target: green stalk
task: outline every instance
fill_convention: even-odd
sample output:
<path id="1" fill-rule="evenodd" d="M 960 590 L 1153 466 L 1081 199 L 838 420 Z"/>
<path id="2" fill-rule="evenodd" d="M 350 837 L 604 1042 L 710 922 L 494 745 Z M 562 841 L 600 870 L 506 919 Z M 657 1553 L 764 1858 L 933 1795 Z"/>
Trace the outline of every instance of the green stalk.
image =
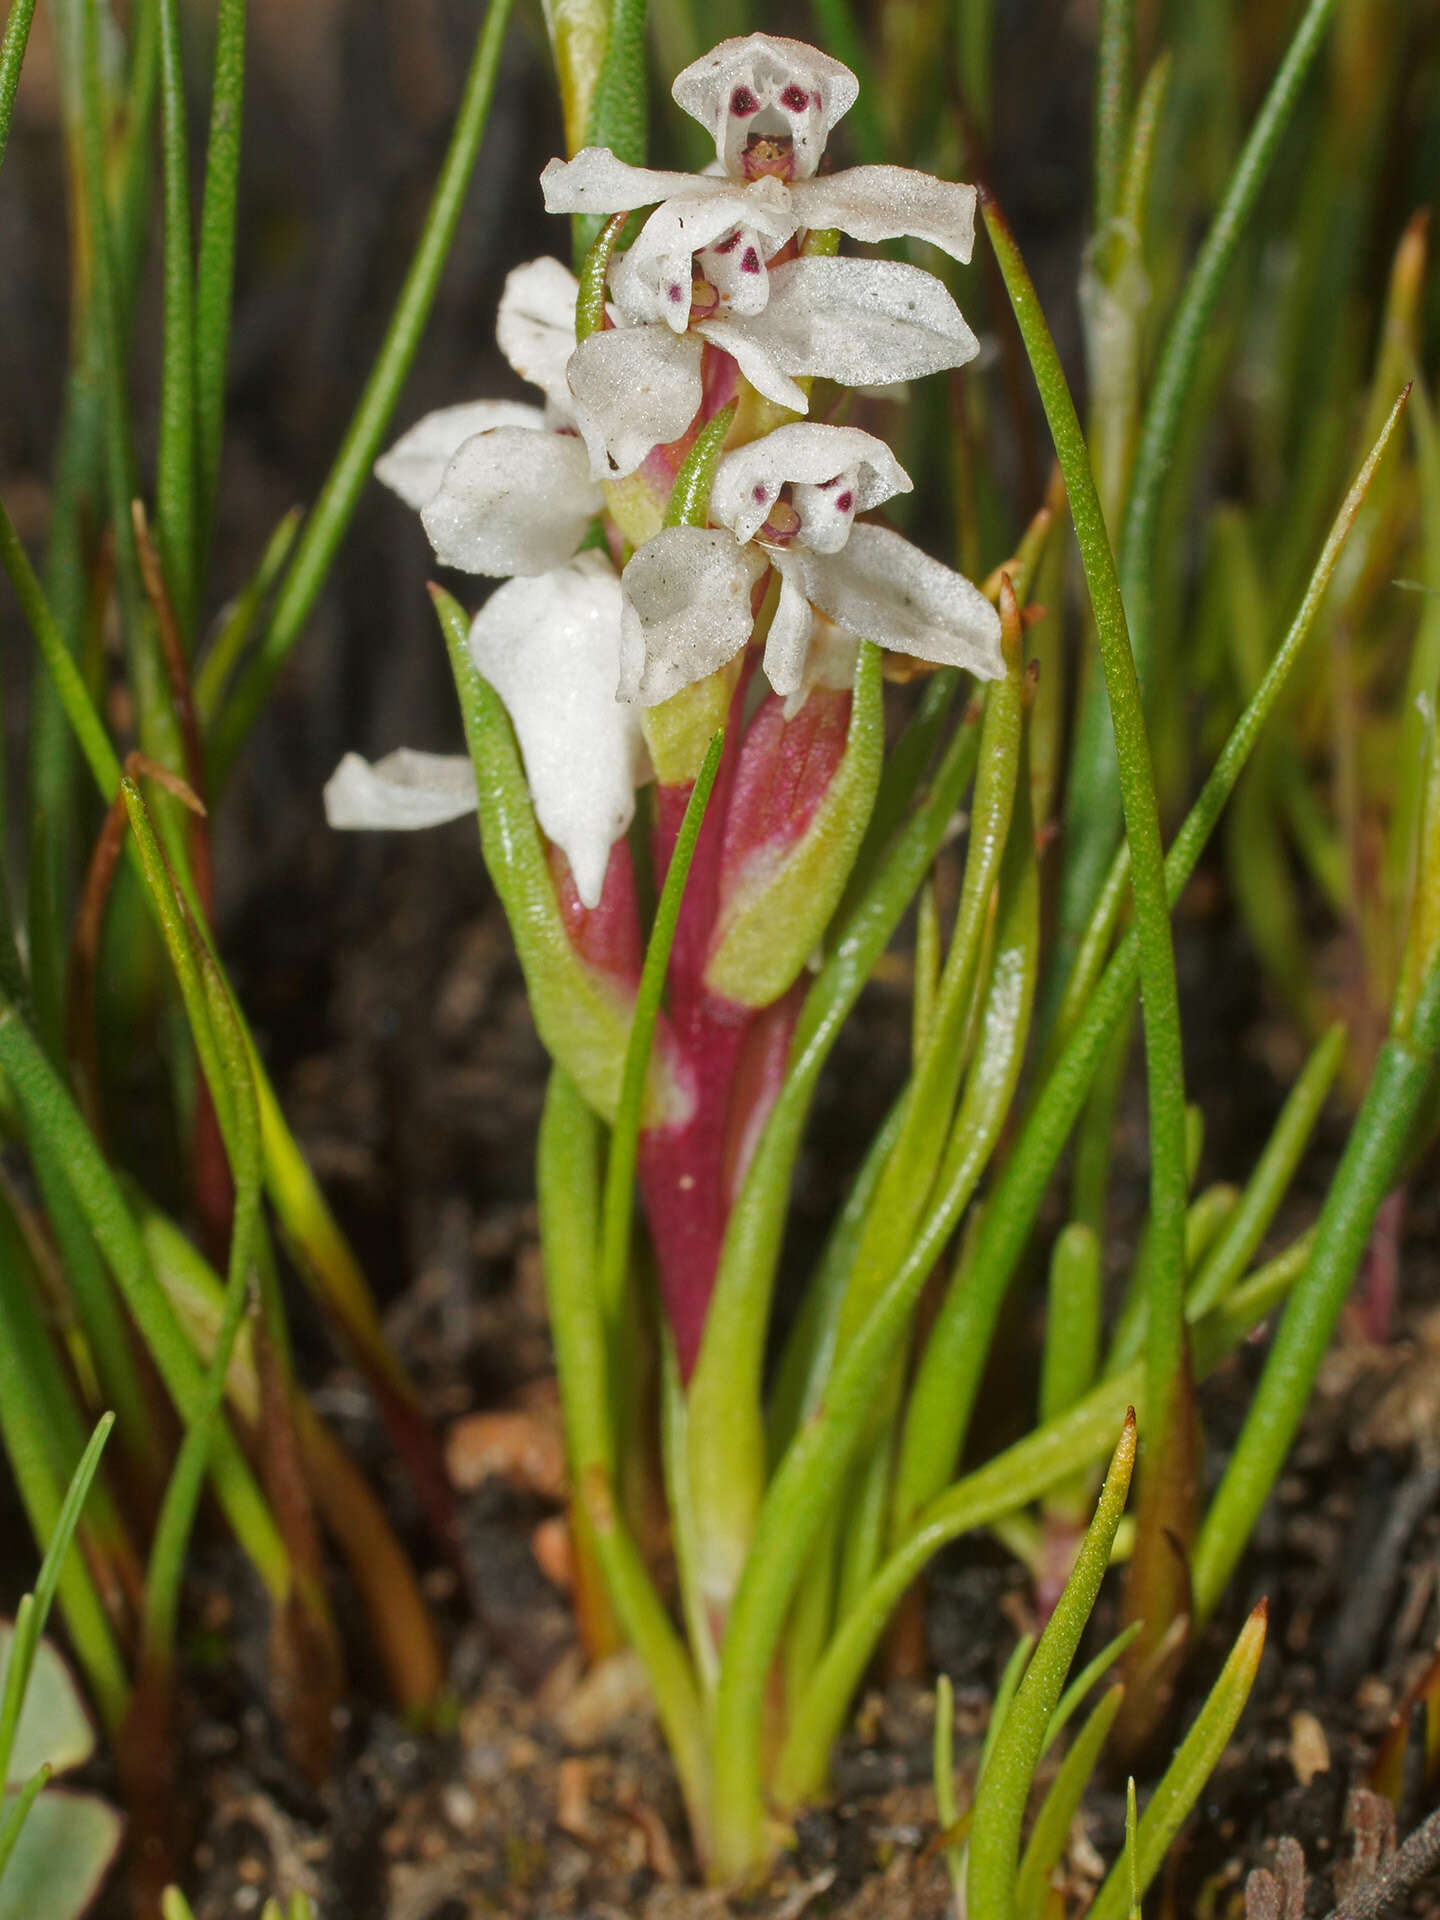
<path id="1" fill-rule="evenodd" d="M 1148 688 L 1153 636 L 1156 553 L 1166 477 L 1172 468 L 1186 408 L 1213 328 L 1215 311 L 1259 195 L 1333 15 L 1337 0 L 1309 0 L 1233 171 L 1170 324 L 1150 386 L 1133 464 L 1119 555 L 1119 572 L 1140 684 Z M 1061 928 L 1075 935 L 1088 919 L 1121 828 L 1122 787 L 1100 688 L 1082 708 L 1070 780 L 1072 834 L 1067 851 L 1061 908 Z"/>
<path id="2" fill-rule="evenodd" d="M 246 54 L 246 0 L 218 0 L 210 121 L 195 289 L 195 470 L 197 495 L 197 577 L 203 581 L 214 524 L 222 443 L 232 306 Z"/>
<path id="3" fill-rule="evenodd" d="M 0 165 L 3 165 L 17 91 L 36 0 L 12 0 L 7 16 L 3 39 L 0 43 Z"/>
<path id="4" fill-rule="evenodd" d="M 226 707 L 212 731 L 209 756 L 213 788 L 219 793 L 240 749 L 318 600 L 388 427 L 423 334 L 471 183 L 487 122 L 512 0 L 491 0 L 466 81 L 453 132 L 418 245 L 374 365 L 334 463 L 300 535 L 261 646 L 237 681 Z"/>
<path id="5" fill-rule="evenodd" d="M 1123 1699 L 1123 1688 L 1116 1684 L 1104 1695 L 1071 1747 L 1041 1805 L 1022 1856 L 1015 1888 L 1015 1911 L 1020 1920 L 1043 1920 L 1052 1873 L 1069 1839 L 1072 1823 L 1097 1765 L 1102 1748 Z"/>
<path id="6" fill-rule="evenodd" d="M 1129 1009 L 1139 974 L 1139 939 L 1133 929 L 1121 944 L 1030 1111 L 989 1199 L 965 1293 L 947 1295 L 931 1333 L 912 1394 L 897 1474 L 895 1509 L 902 1524 L 937 1496 L 948 1480 L 963 1446 L 1001 1301 L 1033 1228 L 1052 1175 L 1106 1049 Z M 1317 616 L 1342 549 L 1403 410 L 1402 395 L 1340 507 L 1297 612 L 1258 689 L 1237 722 L 1167 856 L 1165 874 L 1169 903 L 1177 901 L 1294 667 Z"/>
<path id="7" fill-rule="evenodd" d="M 230 1365 L 239 1331 L 252 1297 L 252 1279 L 263 1231 L 261 1141 L 258 1109 L 246 1038 L 218 974 L 202 957 L 208 1018 L 217 1044 L 222 1080 L 209 1082 L 216 1107 L 227 1114 L 226 1142 L 235 1197 L 224 1308 L 213 1352 L 167 1487 L 155 1530 L 147 1574 L 142 1632 L 145 1656 L 164 1671 L 173 1663 L 178 1607 L 186 1553 L 220 1419 Z"/>
<path id="8" fill-rule="evenodd" d="M 1021 256 L 995 204 L 988 200 L 984 214 L 1037 383 L 1059 459 L 1090 597 L 1113 724 L 1131 872 L 1144 1024 L 1149 1115 L 1151 1274 L 1147 1344 L 1147 1392 L 1152 1398 L 1153 1449 L 1145 1477 L 1166 1478 L 1159 1465 L 1171 1451 L 1170 1408 L 1181 1417 L 1176 1386 L 1186 1363 L 1183 1338 L 1187 1182 L 1183 1053 L 1163 849 L 1143 707 L 1118 579 L 1081 426 L 1050 335 Z M 1169 1523 L 1184 1531 L 1184 1517 L 1171 1515 Z M 1166 1408 L 1166 1425 L 1154 1416 Z"/>
<path id="9" fill-rule="evenodd" d="M 1095 92 L 1094 178 L 1091 228 L 1099 233 L 1118 214 L 1130 138 L 1135 56 L 1135 0 L 1102 0 L 1098 33 Z"/>
<path id="10" fill-rule="evenodd" d="M 606 1335 L 596 1285 L 600 1214 L 598 1170 L 599 1121 L 570 1078 L 557 1066 L 552 1069 L 541 1125 L 537 1165 L 545 1277 L 575 1495 L 586 1513 L 611 1599 L 628 1637 L 644 1666 L 681 1785 L 697 1847 L 704 1851 L 707 1836 L 704 1718 L 694 1671 L 627 1530 L 615 1496 Z"/>
<path id="11" fill-rule="evenodd" d="M 1433 961 L 1407 1027 L 1397 1022 L 1379 1054 L 1374 1073 L 1321 1212 L 1310 1257 L 1280 1325 L 1240 1435 L 1196 1543 L 1192 1568 L 1195 1614 L 1201 1624 L 1213 1613 L 1273 1486 L 1305 1412 L 1313 1382 L 1372 1232 L 1376 1211 L 1403 1171 L 1413 1124 L 1430 1085 L 1440 1041 L 1440 961 Z"/>
<path id="12" fill-rule="evenodd" d="M 178 0 L 160 0 L 163 201 L 164 205 L 164 305 L 159 427 L 156 473 L 156 537 L 169 595 L 183 643 L 192 640 L 198 605 L 197 524 L 195 297 L 190 226 L 190 186 L 185 93 Z"/>
<path id="13" fill-rule="evenodd" d="M 1002 1725 L 976 1791 L 967 1880 L 968 1910 L 975 1920 L 1015 1920 L 1020 1836 L 1031 1785 L 1048 1727 L 1110 1561 L 1111 1550 L 1127 1496 L 1135 1458 L 1136 1427 L 1133 1409 L 1128 1415 L 1093 1518 L 1078 1552 L 1074 1567 Z"/>

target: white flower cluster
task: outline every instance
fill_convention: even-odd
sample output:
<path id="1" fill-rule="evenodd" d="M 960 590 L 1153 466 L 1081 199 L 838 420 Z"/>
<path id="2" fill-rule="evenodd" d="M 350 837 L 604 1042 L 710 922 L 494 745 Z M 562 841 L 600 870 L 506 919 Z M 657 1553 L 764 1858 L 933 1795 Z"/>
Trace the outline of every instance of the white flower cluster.
<path id="1" fill-rule="evenodd" d="M 618 570 L 591 535 L 611 484 L 634 474 L 714 410 L 714 358 L 772 403 L 804 416 L 812 377 L 868 388 L 964 364 L 978 344 L 940 280 L 908 264 L 803 252 L 806 234 L 835 227 L 865 242 L 916 236 L 967 262 L 973 244 L 975 189 L 890 165 L 819 174 L 828 133 L 859 92 L 848 68 L 798 42 L 757 34 L 723 43 L 677 77 L 673 97 L 715 135 L 717 171 L 698 176 L 629 167 L 600 147 L 548 165 L 541 179 L 549 211 L 606 215 L 654 207 L 631 246 L 612 258 L 606 324 L 576 344 L 577 280 L 555 259 L 536 260 L 510 274 L 499 310 L 497 341 L 513 367 L 543 392 L 545 408 L 485 400 L 427 415 L 377 463 L 376 474 L 416 509 L 441 563 L 508 581 L 484 605 L 470 632 L 471 653 L 513 718 L 540 827 L 566 854 L 583 904 L 598 903 L 611 847 L 633 818 L 635 785 L 649 774 L 640 713 L 712 674 L 748 644 L 770 571 L 779 581 L 764 650 L 764 672 L 793 712 L 815 684 L 849 684 L 858 638 L 991 679 L 1001 672 L 998 616 L 976 587 L 887 529 L 855 519 L 912 485 L 886 444 L 859 429 L 795 421 L 724 454 L 716 471 L 708 527 L 662 527 Z M 468 764 L 402 751 L 373 766 L 348 754 L 325 790 L 332 826 L 420 826 L 456 817 L 476 804 Z"/>

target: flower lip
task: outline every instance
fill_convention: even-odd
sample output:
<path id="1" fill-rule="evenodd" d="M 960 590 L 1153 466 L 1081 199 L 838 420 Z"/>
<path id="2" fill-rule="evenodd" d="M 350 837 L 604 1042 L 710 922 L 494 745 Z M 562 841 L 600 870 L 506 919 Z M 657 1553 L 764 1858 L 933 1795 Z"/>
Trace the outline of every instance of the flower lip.
<path id="1" fill-rule="evenodd" d="M 797 421 L 728 454 L 719 464 L 711 497 L 711 517 L 744 542 L 757 538 L 772 545 L 794 540 L 818 550 L 833 551 L 844 544 L 852 518 L 911 488 L 911 479 L 884 442 L 860 429 Z M 776 517 L 781 504 L 788 510 Z"/>

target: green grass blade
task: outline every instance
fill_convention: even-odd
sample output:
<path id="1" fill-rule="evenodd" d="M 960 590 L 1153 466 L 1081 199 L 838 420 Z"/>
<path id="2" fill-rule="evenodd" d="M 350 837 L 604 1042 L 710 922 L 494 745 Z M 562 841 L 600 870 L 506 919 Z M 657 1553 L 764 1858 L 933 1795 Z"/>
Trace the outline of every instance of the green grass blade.
<path id="1" fill-rule="evenodd" d="M 1127 1419 L 1090 1526 L 1080 1548 L 1075 1565 L 1005 1718 L 977 1787 L 971 1835 L 967 1887 L 969 1912 L 974 1920 L 1015 1920 L 1020 1835 L 1027 1801 L 1046 1731 L 1108 1567 L 1111 1549 L 1128 1493 L 1136 1446 L 1136 1425 L 1132 1410 Z"/>
<path id="2" fill-rule="evenodd" d="M 221 451 L 232 307 L 246 53 L 246 0 L 220 0 L 217 16 L 210 122 L 195 290 L 195 423 L 199 577 L 202 581 L 214 524 Z"/>
<path id="3" fill-rule="evenodd" d="M 1157 1874 L 1176 1832 L 1201 1795 L 1240 1716 L 1258 1668 L 1266 1634 L 1267 1604 L 1263 1600 L 1250 1616 L 1202 1710 L 1154 1792 L 1136 1831 L 1133 1850 L 1134 1886 L 1130 1860 L 1122 1858 L 1112 1870 L 1090 1910 L 1089 1920 L 1125 1920 L 1132 1912 L 1135 1889 L 1142 1895 Z"/>
<path id="4" fill-rule="evenodd" d="M 30 27 L 35 8 L 35 0 L 12 0 L 7 16 L 3 39 L 0 43 L 0 164 L 2 166 L 7 145 L 15 100 L 28 41 Z"/>
<path id="5" fill-rule="evenodd" d="M 1068 1840 L 1072 1822 L 1098 1762 L 1100 1752 L 1123 1699 L 1123 1688 L 1115 1686 L 1101 1699 L 1068 1752 L 1041 1805 L 1021 1859 L 1016 1885 L 1015 1904 L 1016 1920 L 1043 1920 L 1052 1872 Z"/>
<path id="6" fill-rule="evenodd" d="M 8 1804 L 0 1821 L 0 1877 L 4 1873 L 29 1813 L 39 1795 L 51 1778 L 51 1769 L 48 1764 L 39 1769 Z"/>
<path id="7" fill-rule="evenodd" d="M 156 490 L 155 532 L 170 599 L 183 642 L 192 638 L 197 612 L 196 388 L 194 283 L 190 223 L 190 186 L 185 92 L 178 0 L 160 0 L 163 201 L 164 205 L 164 306 Z"/>

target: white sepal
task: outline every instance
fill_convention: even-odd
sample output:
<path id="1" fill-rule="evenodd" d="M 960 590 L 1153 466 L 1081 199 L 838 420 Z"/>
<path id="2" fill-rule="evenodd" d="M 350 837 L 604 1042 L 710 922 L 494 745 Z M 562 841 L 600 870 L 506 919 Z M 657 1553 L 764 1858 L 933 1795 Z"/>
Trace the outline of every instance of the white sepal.
<path id="1" fill-rule="evenodd" d="M 946 182 L 917 170 L 887 165 L 867 165 L 792 183 L 792 195 L 799 225 L 809 228 L 837 228 L 863 242 L 879 242 L 907 235 L 934 244 L 961 262 L 969 262 L 973 249 L 977 194 L 973 185 Z"/>
<path id="2" fill-rule="evenodd" d="M 867 511 L 913 486 L 909 476 L 884 441 L 860 429 L 801 421 L 786 425 L 724 456 L 717 468 L 710 501 L 711 518 L 731 528 L 741 542 L 754 538 L 764 523 L 785 484 L 819 490 L 853 472 L 853 499 L 844 531 L 857 512 Z M 833 550 L 845 540 L 830 541 L 817 520 L 814 528 L 798 497 L 795 504 L 803 519 L 798 541 L 816 550 Z"/>
<path id="3" fill-rule="evenodd" d="M 621 617 L 620 582 L 607 558 L 591 551 L 538 578 L 512 580 L 498 589 L 475 617 L 468 641 L 477 669 L 499 694 L 514 725 L 538 823 L 568 858 L 581 901 L 588 909 L 598 905 L 612 845 L 626 831 L 634 814 L 634 788 L 648 776 L 648 762 L 637 714 L 616 701 Z"/>
<path id="4" fill-rule="evenodd" d="M 598 330 L 580 343 L 569 363 L 569 380 L 577 424 L 589 453 L 591 473 L 597 478 L 623 478 L 636 470 L 654 446 L 679 439 L 702 404 L 701 341 L 693 333 L 675 334 L 657 325 Z"/>
<path id="5" fill-rule="evenodd" d="M 963 667 L 982 679 L 997 679 L 1004 673 L 999 615 L 972 582 L 922 552 L 891 529 L 862 523 L 853 528 L 847 546 L 837 554 L 804 554 L 809 599 L 822 614 L 857 637 L 933 663 Z"/>
<path id="6" fill-rule="evenodd" d="M 746 380 L 765 398 L 778 406 L 803 414 L 808 412 L 808 398 L 758 334 L 750 331 L 765 318 L 763 313 L 753 318 L 723 315 L 714 320 L 698 323 L 691 331 L 733 356 Z"/>
<path id="7" fill-rule="evenodd" d="M 446 407 L 424 416 L 375 462 L 374 475 L 412 508 L 422 509 L 438 492 L 448 464 L 462 445 L 475 435 L 498 427 L 527 428 L 538 433 L 545 428 L 545 417 L 541 409 L 518 402 L 483 400 Z"/>
<path id="8" fill-rule="evenodd" d="M 624 603 L 619 699 L 651 707 L 718 670 L 746 644 L 752 629 L 751 587 L 765 565 L 764 557 L 739 545 L 729 531 L 685 526 L 664 528 L 635 552 L 621 577 Z"/>
<path id="9" fill-rule="evenodd" d="M 617 158 L 607 147 L 584 147 L 570 160 L 552 159 L 539 176 L 547 212 L 604 216 L 652 205 L 695 189 L 696 176 L 686 173 L 633 167 Z"/>
<path id="10" fill-rule="evenodd" d="M 469 438 L 448 464 L 440 488 L 420 515 L 439 561 L 465 571 L 499 577 L 542 574 L 570 559 L 603 500 L 602 492 L 591 477 L 585 447 L 574 435 L 501 427 Z"/>
<path id="11" fill-rule="evenodd" d="M 715 137 L 718 160 L 731 177 L 739 177 L 743 152 L 751 131 L 788 134 L 792 138 L 797 176 L 814 174 L 822 156 L 830 130 L 858 97 L 859 83 L 848 67 L 805 43 L 760 33 L 725 40 L 681 72 L 671 87 L 675 101 Z M 749 102 L 737 102 L 737 88 L 748 92 Z M 798 88 L 792 105 L 783 96 Z"/>
<path id="12" fill-rule="evenodd" d="M 979 343 L 941 281 L 924 271 L 899 262 L 809 256 L 770 270 L 770 298 L 763 313 L 728 325 L 786 375 L 825 377 L 853 387 L 885 385 L 965 364 L 979 352 Z"/>
<path id="13" fill-rule="evenodd" d="M 415 830 L 440 825 L 476 811 L 477 799 L 473 768 L 468 756 L 447 756 L 401 747 L 372 764 L 353 752 L 346 754 L 324 788 L 324 806 L 328 825 L 337 830 Z"/>
<path id="14" fill-rule="evenodd" d="M 543 391 L 553 418 L 562 425 L 571 422 L 572 410 L 565 369 L 576 343 L 575 326 L 578 282 L 569 269 L 553 257 L 542 257 L 514 268 L 507 277 L 497 313 L 496 342 L 514 370 Z"/>

